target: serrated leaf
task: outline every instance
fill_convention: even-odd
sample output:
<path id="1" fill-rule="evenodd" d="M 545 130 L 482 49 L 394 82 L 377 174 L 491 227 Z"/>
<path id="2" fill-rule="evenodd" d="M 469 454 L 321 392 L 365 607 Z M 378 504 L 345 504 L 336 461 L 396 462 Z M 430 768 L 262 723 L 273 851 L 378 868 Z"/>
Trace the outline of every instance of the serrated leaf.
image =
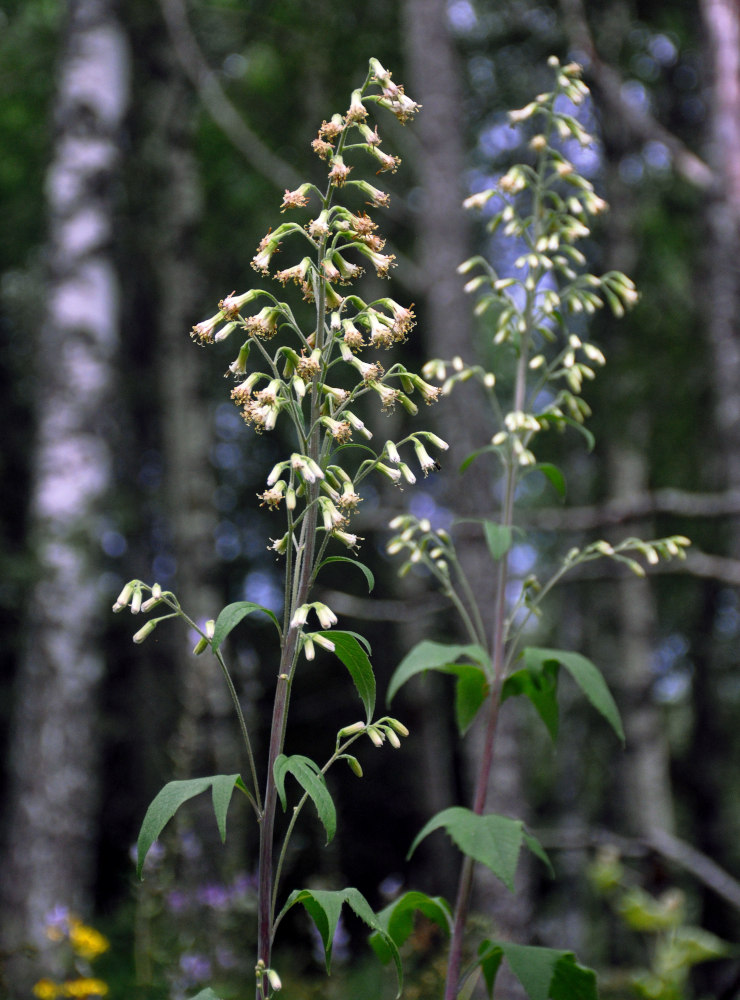
<path id="1" fill-rule="evenodd" d="M 286 774 L 291 773 L 314 803 L 319 818 L 327 834 L 327 844 L 332 840 L 336 832 L 336 810 L 324 777 L 318 765 L 309 758 L 301 755 L 286 756 L 281 754 L 275 761 L 274 774 L 275 784 L 283 809 L 286 809 L 287 802 L 284 784 Z"/>
<path id="2" fill-rule="evenodd" d="M 356 889 L 351 887 L 340 890 L 296 890 L 291 893 L 276 920 L 276 925 L 288 910 L 298 903 L 302 905 L 314 922 L 320 935 L 324 947 L 327 972 L 330 972 L 333 942 L 343 903 L 347 903 L 359 918 L 382 938 L 387 947 L 396 967 L 398 985 L 397 1000 L 402 995 L 403 975 L 400 957 L 396 944 L 381 924 L 376 915 L 362 894 Z"/>
<path id="3" fill-rule="evenodd" d="M 367 653 L 354 634 L 346 631 L 329 630 L 319 633 L 334 643 L 335 647 L 334 653 L 348 669 L 367 714 L 367 722 L 371 721 L 375 709 L 376 691 L 375 676 Z"/>
<path id="4" fill-rule="evenodd" d="M 604 717 L 609 723 L 622 743 L 626 741 L 618 709 L 601 673 L 593 663 L 581 654 L 551 649 L 528 647 L 521 654 L 528 671 L 541 671 L 548 662 L 559 663 L 568 671 L 591 703 Z"/>
<path id="5" fill-rule="evenodd" d="M 213 637 L 211 643 L 214 651 L 218 649 L 233 629 L 247 616 L 259 611 L 267 615 L 273 622 L 280 633 L 280 625 L 275 614 L 269 609 L 253 602 L 242 601 L 230 604 L 223 609 L 216 620 Z"/>
<path id="6" fill-rule="evenodd" d="M 593 971 L 578 964 L 573 953 L 535 946 L 523 946 L 504 941 L 484 941 L 479 950 L 479 962 L 483 971 L 489 995 L 493 996 L 494 980 L 503 957 L 524 988 L 530 1000 L 598 1000 L 596 977 Z"/>
<path id="7" fill-rule="evenodd" d="M 234 787 L 242 780 L 238 774 L 222 775 L 170 782 L 162 788 L 150 805 L 144 817 L 137 843 L 137 876 L 141 879 L 143 866 L 149 850 L 166 825 L 183 803 L 211 787 L 215 815 L 222 842 L 226 835 L 226 815 Z"/>
<path id="8" fill-rule="evenodd" d="M 490 521 L 486 520 L 483 522 L 486 541 L 490 553 L 495 562 L 499 560 L 511 549 L 513 537 L 513 532 L 511 526 L 507 525 L 503 525 Z"/>
<path id="9" fill-rule="evenodd" d="M 373 572 L 361 561 L 344 556 L 331 556 L 324 559 L 318 568 L 319 570 L 324 566 L 328 564 L 337 562 L 348 563 L 358 568 L 364 575 L 368 585 L 368 591 L 372 592 L 375 584 Z"/>
<path id="10" fill-rule="evenodd" d="M 411 857 L 419 843 L 435 830 L 443 827 L 463 853 L 486 866 L 513 892 L 515 875 L 521 846 L 524 841 L 529 845 L 537 840 L 526 833 L 523 822 L 495 814 L 481 816 L 464 807 L 451 807 L 440 812 L 427 823 L 416 837 L 406 857 Z"/>
<path id="11" fill-rule="evenodd" d="M 557 683 L 559 664 L 552 661 L 546 661 L 533 670 L 526 667 L 511 674 L 505 681 L 502 688 L 502 702 L 511 696 L 523 695 L 531 701 L 554 742 L 558 734 L 558 723 Z"/>
<path id="12" fill-rule="evenodd" d="M 566 481 L 563 473 L 558 467 L 551 463 L 538 463 L 532 468 L 543 473 L 561 497 L 565 497 L 567 492 Z"/>
<path id="13" fill-rule="evenodd" d="M 417 891 L 410 891 L 405 893 L 378 913 L 377 918 L 380 924 L 395 943 L 400 948 L 413 932 L 415 915 L 419 911 L 444 931 L 448 936 L 450 932 L 451 914 L 449 904 L 441 897 L 432 897 Z M 387 963 L 392 957 L 383 937 L 375 931 L 370 937 L 371 945 L 382 962 Z"/>

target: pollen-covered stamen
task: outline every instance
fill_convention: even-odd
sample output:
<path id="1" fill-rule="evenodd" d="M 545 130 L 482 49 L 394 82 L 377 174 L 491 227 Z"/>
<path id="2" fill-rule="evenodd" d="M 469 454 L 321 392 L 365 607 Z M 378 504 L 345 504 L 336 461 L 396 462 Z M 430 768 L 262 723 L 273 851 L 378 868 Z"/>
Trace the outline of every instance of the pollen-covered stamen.
<path id="1" fill-rule="evenodd" d="M 365 345 L 365 341 L 361 332 L 354 324 L 352 320 L 348 319 L 342 320 L 343 336 L 343 340 L 349 349 L 354 352 L 358 351 Z"/>

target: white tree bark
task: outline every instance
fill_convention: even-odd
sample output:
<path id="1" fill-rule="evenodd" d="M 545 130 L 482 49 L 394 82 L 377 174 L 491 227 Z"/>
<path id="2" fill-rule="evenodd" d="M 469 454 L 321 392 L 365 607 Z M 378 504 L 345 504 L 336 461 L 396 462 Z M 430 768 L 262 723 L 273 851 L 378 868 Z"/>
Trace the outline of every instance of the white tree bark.
<path id="1" fill-rule="evenodd" d="M 23 942 L 44 948 L 44 915 L 58 903 L 87 911 L 95 862 L 93 836 L 97 796 L 97 742 L 96 689 L 105 667 L 97 639 L 103 610 L 111 596 L 98 591 L 99 513 L 113 476 L 110 431 L 114 425 L 114 358 L 118 340 L 118 284 L 111 253 L 113 232 L 112 187 L 119 161 L 119 137 L 128 97 L 128 61 L 126 41 L 110 0 L 69 0 L 54 109 L 55 147 L 47 178 L 48 217 L 47 292 L 38 333 L 39 387 L 31 508 L 32 538 L 38 563 L 38 579 L 30 598 L 26 621 L 27 651 L 20 668 L 10 755 L 11 787 L 9 833 L 2 883 L 3 922 L 11 950 Z M 27 968 L 18 960 L 10 985 L 22 992 L 29 976 L 40 972 L 37 958 Z"/>

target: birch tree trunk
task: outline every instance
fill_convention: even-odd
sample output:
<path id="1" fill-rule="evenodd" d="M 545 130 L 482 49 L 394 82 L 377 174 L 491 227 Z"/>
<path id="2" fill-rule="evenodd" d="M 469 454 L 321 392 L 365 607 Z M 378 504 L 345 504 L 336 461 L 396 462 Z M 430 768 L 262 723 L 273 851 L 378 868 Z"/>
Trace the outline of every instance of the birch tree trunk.
<path id="1" fill-rule="evenodd" d="M 47 179 L 49 230 L 47 255 L 48 279 L 37 350 L 40 372 L 31 508 L 32 539 L 39 567 L 24 626 L 27 637 L 26 654 L 19 671 L 10 754 L 10 816 L 2 882 L 3 925 L 10 951 L 25 942 L 44 949 L 44 915 L 58 903 L 89 913 L 94 866 L 98 755 L 95 696 L 105 667 L 98 640 L 101 618 L 110 596 L 98 591 L 99 514 L 112 480 L 111 431 L 114 425 L 114 359 L 118 341 L 118 284 L 112 258 L 113 195 L 120 154 L 120 131 L 128 100 L 128 57 L 126 41 L 110 0 L 69 0 L 54 109 L 54 152 Z M 25 996 L 30 978 L 43 967 L 39 959 L 11 962 L 9 986 Z"/>

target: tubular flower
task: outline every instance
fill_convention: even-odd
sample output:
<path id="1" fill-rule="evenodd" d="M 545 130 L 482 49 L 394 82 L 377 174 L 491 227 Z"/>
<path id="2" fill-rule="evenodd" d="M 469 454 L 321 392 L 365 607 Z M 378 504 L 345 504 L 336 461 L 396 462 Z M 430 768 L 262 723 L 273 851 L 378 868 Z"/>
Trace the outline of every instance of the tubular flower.
<path id="1" fill-rule="evenodd" d="M 352 428 L 350 422 L 346 420 L 342 421 L 338 421 L 330 417 L 326 416 L 321 418 L 321 422 L 327 427 L 332 437 L 340 444 L 345 443 L 351 440 L 351 436 Z"/>
<path id="2" fill-rule="evenodd" d="M 378 133 L 378 125 L 375 126 L 374 130 L 372 130 L 366 125 L 360 125 L 359 130 L 367 144 L 372 147 L 380 145 L 381 139 Z"/>
<path id="3" fill-rule="evenodd" d="M 263 308 L 258 314 L 248 317 L 244 320 L 245 328 L 253 335 L 265 339 L 270 339 L 278 332 L 278 320 L 281 316 L 281 310 L 273 306 L 269 306 Z"/>
<path id="4" fill-rule="evenodd" d="M 305 183 L 293 191 L 286 189 L 280 211 L 283 212 L 287 209 L 297 207 L 305 207 L 308 203 L 307 193 L 311 187 L 310 183 Z"/>
<path id="5" fill-rule="evenodd" d="M 331 142 L 337 138 L 344 129 L 344 123 L 340 115 L 334 115 L 330 122 L 323 121 L 319 129 L 319 136 L 324 139 Z"/>
<path id="6" fill-rule="evenodd" d="M 379 300 L 379 304 L 391 311 L 393 315 L 393 325 L 397 340 L 403 340 L 415 324 L 416 320 L 412 306 L 407 308 L 402 306 L 394 300 L 389 298 L 384 298 Z"/>
<path id="7" fill-rule="evenodd" d="M 356 90 L 351 93 L 350 105 L 345 115 L 345 121 L 348 125 L 363 122 L 366 118 L 368 113 L 362 101 L 361 90 Z"/>
<path id="8" fill-rule="evenodd" d="M 333 155 L 334 149 L 332 145 L 319 137 L 314 139 L 311 145 L 314 151 L 321 159 L 327 159 Z"/>
<path id="9" fill-rule="evenodd" d="M 331 184 L 336 187 L 342 187 L 348 178 L 352 168 L 345 165 L 341 156 L 333 156 L 331 162 L 331 168 L 328 176 Z"/>
<path id="10" fill-rule="evenodd" d="M 370 199 L 369 204 L 374 207 L 387 207 L 390 203 L 390 196 L 385 192 L 375 187 L 366 181 L 362 180 L 358 180 L 353 182 L 360 190 L 364 195 Z"/>
<path id="11" fill-rule="evenodd" d="M 294 281 L 296 285 L 301 286 L 306 280 L 307 276 L 310 271 L 313 263 L 309 257 L 304 257 L 300 263 L 286 269 L 276 272 L 275 278 L 284 285 L 289 281 Z"/>
<path id="12" fill-rule="evenodd" d="M 339 282 L 342 277 L 339 270 L 330 257 L 321 261 L 321 268 L 327 280 L 331 282 Z"/>
<path id="13" fill-rule="evenodd" d="M 398 390 L 389 387 L 371 378 L 367 383 L 370 388 L 377 392 L 381 400 L 382 408 L 386 410 L 392 410 L 398 400 L 400 394 Z"/>
<path id="14" fill-rule="evenodd" d="M 287 488 L 286 484 L 284 480 L 279 480 L 274 487 L 265 491 L 261 494 L 257 495 L 261 502 L 260 506 L 266 506 L 270 509 L 277 509 L 284 495 Z"/>
<path id="15" fill-rule="evenodd" d="M 269 272 L 269 264 L 273 255 L 278 249 L 280 240 L 273 235 L 267 234 L 261 241 L 258 247 L 258 251 L 252 260 L 252 268 L 266 276 Z"/>
<path id="16" fill-rule="evenodd" d="M 373 309 L 369 309 L 366 314 L 366 321 L 370 328 L 370 342 L 372 346 L 388 349 L 392 346 L 397 339 L 392 322 L 382 314 Z"/>
<path id="17" fill-rule="evenodd" d="M 395 174 L 401 162 L 400 157 L 385 153 L 374 145 L 368 144 L 368 149 L 380 163 L 380 168 L 379 172 L 384 172 L 389 171 Z"/>
<path id="18" fill-rule="evenodd" d="M 351 351 L 358 351 L 366 344 L 361 332 L 350 319 L 342 319 L 343 337 L 344 342 Z"/>
<path id="19" fill-rule="evenodd" d="M 377 252 L 365 243 L 361 243 L 357 245 L 357 249 L 369 258 L 379 277 L 383 277 L 387 276 L 389 268 L 395 265 L 395 256 L 382 254 Z"/>
<path id="20" fill-rule="evenodd" d="M 438 463 L 428 453 L 420 441 L 414 439 L 414 449 L 421 468 L 425 476 L 431 471 L 437 471 L 440 467 Z"/>

